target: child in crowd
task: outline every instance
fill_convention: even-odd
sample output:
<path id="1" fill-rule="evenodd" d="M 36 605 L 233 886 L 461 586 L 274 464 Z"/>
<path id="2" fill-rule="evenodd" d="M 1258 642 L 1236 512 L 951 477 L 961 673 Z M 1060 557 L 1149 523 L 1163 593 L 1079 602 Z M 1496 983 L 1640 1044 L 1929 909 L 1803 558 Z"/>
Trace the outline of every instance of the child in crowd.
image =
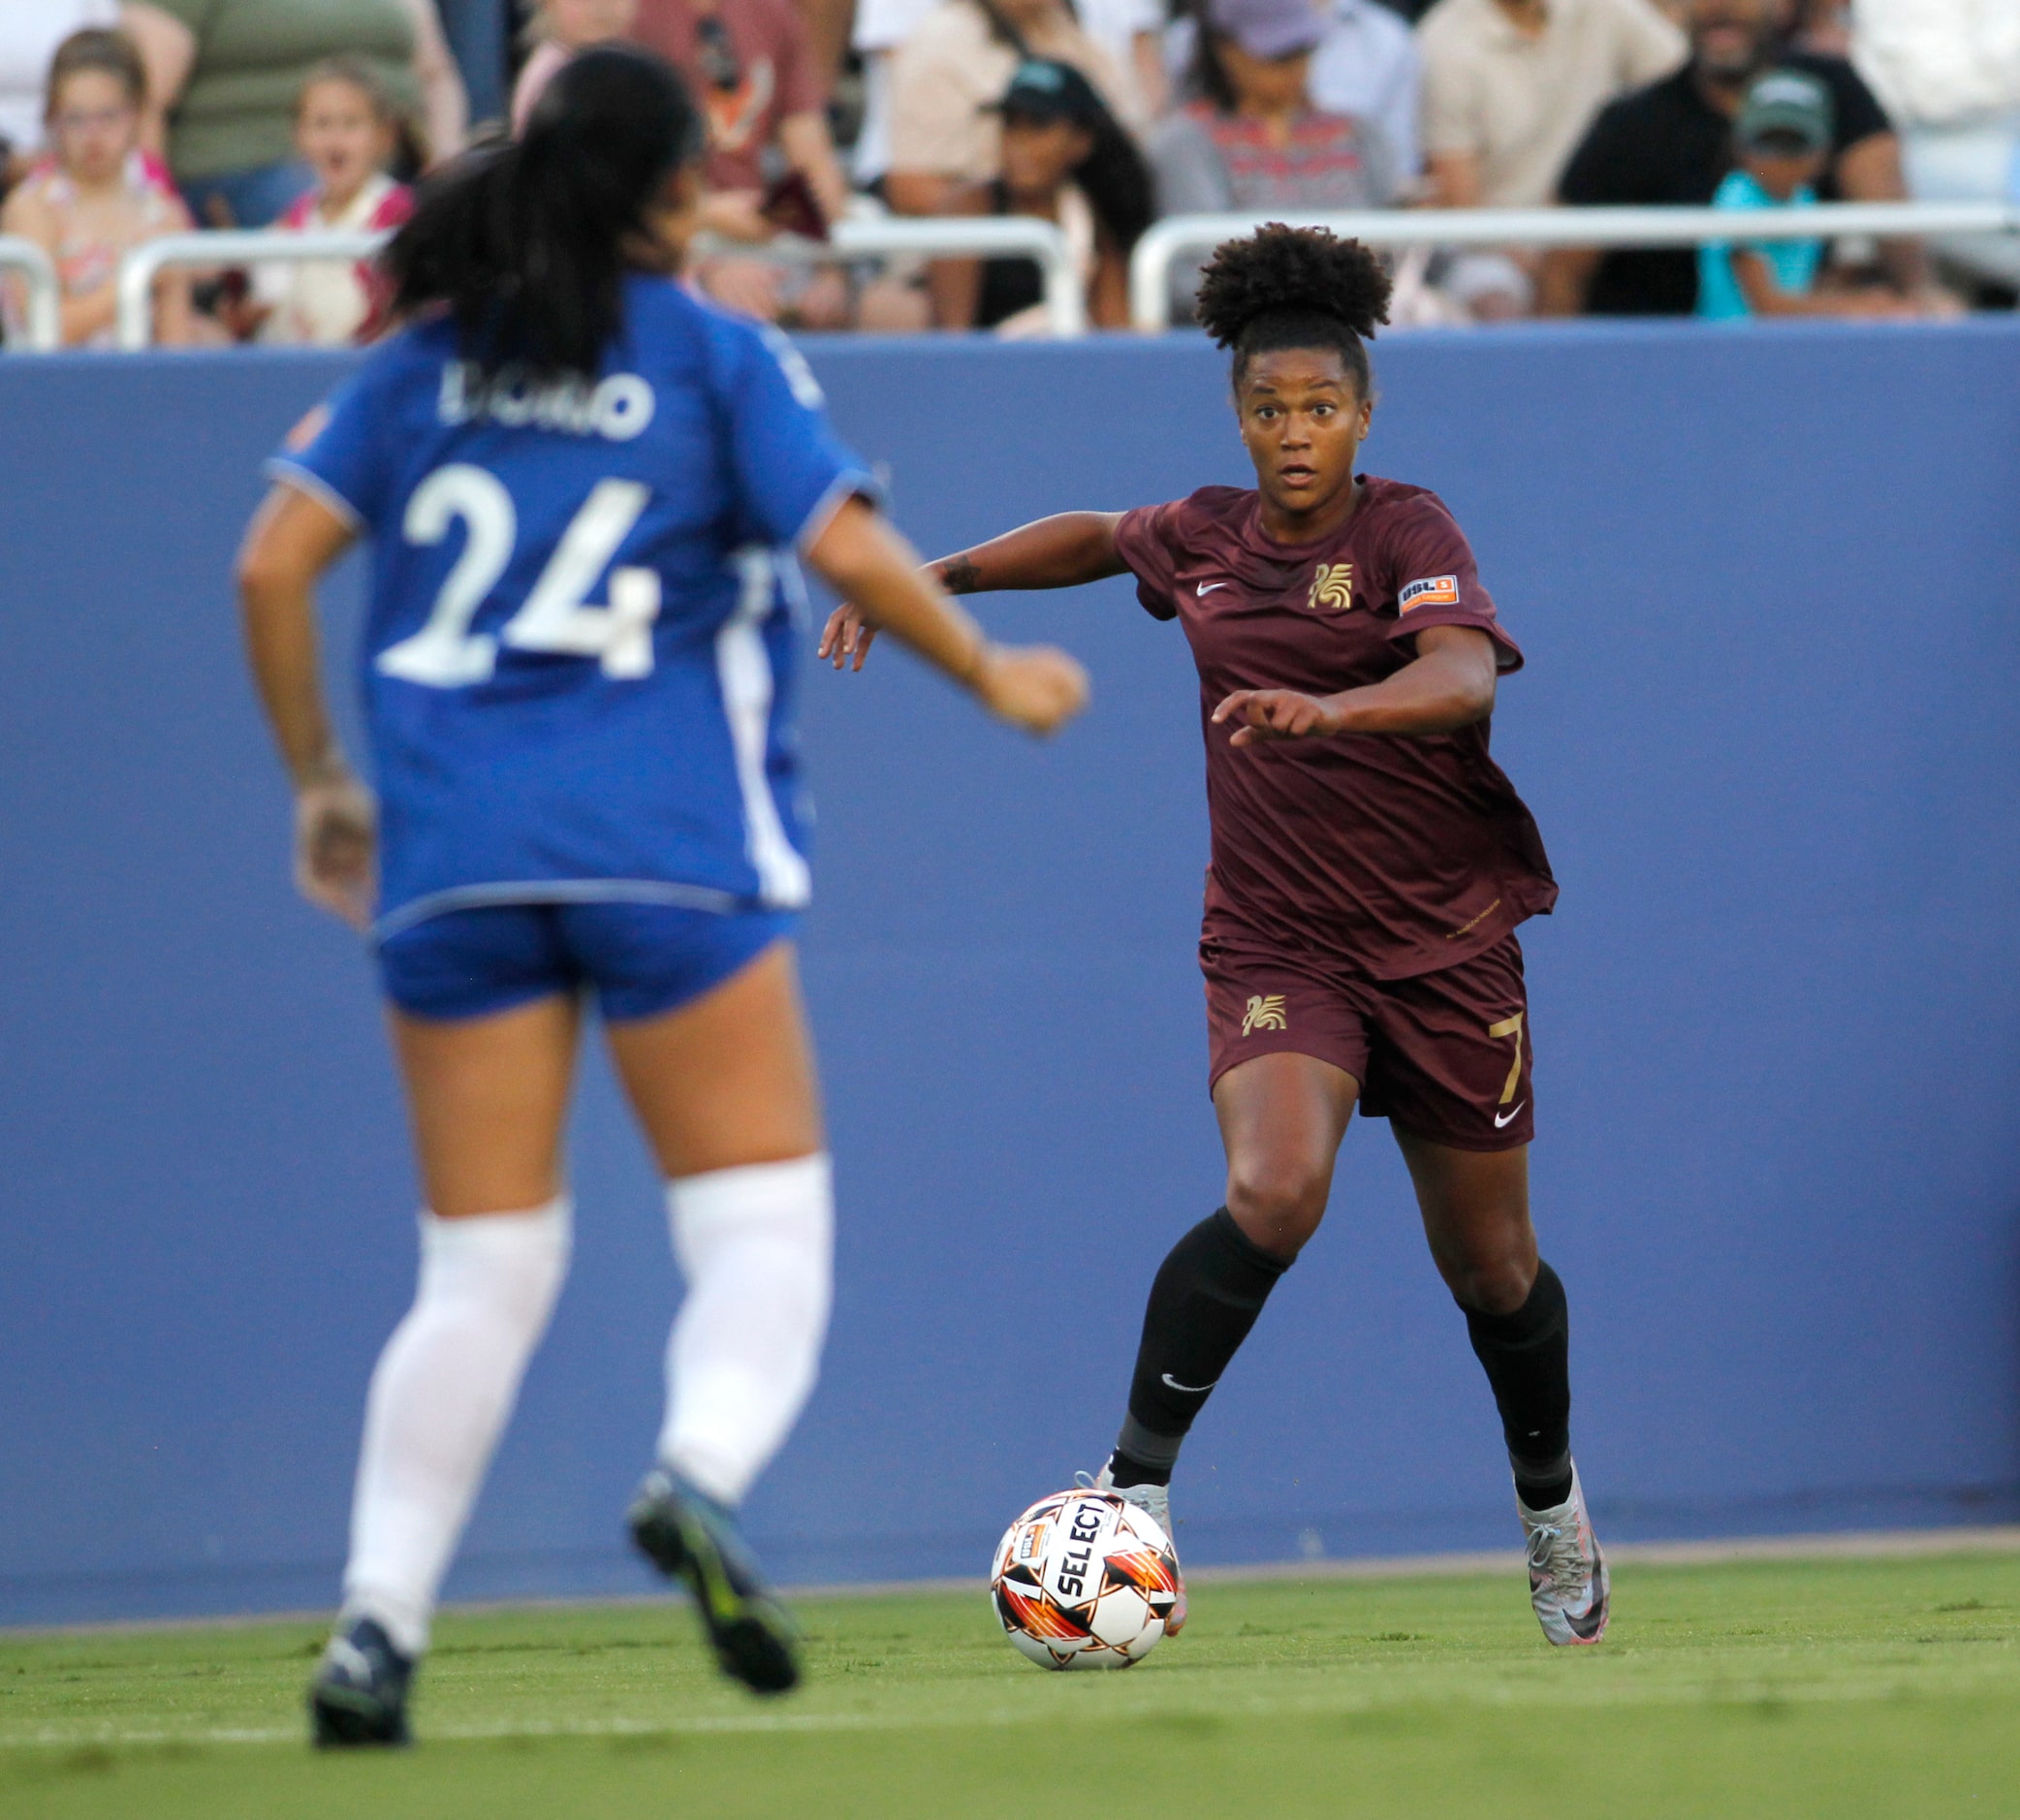
<path id="1" fill-rule="evenodd" d="M 1128 327 L 1127 255 L 1153 217 L 1151 175 L 1133 142 L 1087 78 L 1073 66 L 1052 59 L 1028 59 L 1018 68 L 997 109 L 1001 117 L 1000 175 L 985 187 L 988 213 L 1038 216 L 1062 228 L 1086 288 L 1089 321 L 1097 328 Z M 1015 337 L 1048 332 L 1039 273 L 1030 260 L 995 259 L 984 262 L 974 326 Z"/>
<path id="2" fill-rule="evenodd" d="M 296 147 L 315 174 L 315 185 L 280 217 L 274 232 L 390 231 L 413 213 L 412 193 L 386 173 L 400 145 L 403 122 L 393 97 L 372 68 L 362 60 L 339 56 L 318 64 L 304 80 L 296 102 Z M 373 263 L 333 261 L 262 267 L 254 276 L 250 303 L 233 326 L 242 335 L 253 332 L 269 343 L 329 346 L 371 340 L 384 326 L 387 290 Z"/>
<path id="3" fill-rule="evenodd" d="M 1829 90 L 1815 76 L 1782 69 L 1758 78 L 1745 97 L 1734 130 L 1738 168 L 1725 176 L 1712 202 L 1717 209 L 1751 210 L 1806 205 L 1818 200 L 1815 186 L 1828 167 L 1833 140 L 1833 105 Z M 1826 247 L 1820 238 L 1739 244 L 1713 242 L 1700 248 L 1697 315 L 1709 320 L 1736 320 L 1753 316 L 1912 314 L 1911 309 L 1893 294 L 1830 288 L 1818 284 Z"/>
<path id="4" fill-rule="evenodd" d="M 65 346 L 111 346 L 115 335 L 117 269 L 124 253 L 148 240 L 191 228 L 192 222 L 160 164 L 140 148 L 147 78 L 138 50 L 121 32 L 93 29 L 75 33 L 60 44 L 50 63 L 46 105 L 47 151 L 0 209 L 0 234 L 18 235 L 43 246 L 56 266 L 61 287 L 61 335 Z M 155 286 L 156 340 L 166 345 L 194 339 L 187 277 L 164 272 Z M 24 300 L 17 284 L 7 288 L 10 336 L 16 333 Z"/>
<path id="5" fill-rule="evenodd" d="M 627 36 L 636 20 L 637 0 L 540 0 L 537 17 L 541 39 L 524 64 L 513 93 L 511 111 L 512 130 L 515 136 L 522 132 L 527 115 L 553 76 L 581 49 Z"/>

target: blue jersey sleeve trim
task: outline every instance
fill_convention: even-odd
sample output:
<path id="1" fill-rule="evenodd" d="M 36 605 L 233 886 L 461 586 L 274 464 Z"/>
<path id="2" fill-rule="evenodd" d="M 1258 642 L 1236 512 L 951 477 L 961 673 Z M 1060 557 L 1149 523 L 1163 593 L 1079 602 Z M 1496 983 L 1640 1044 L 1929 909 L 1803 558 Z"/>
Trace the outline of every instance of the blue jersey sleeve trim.
<path id="1" fill-rule="evenodd" d="M 849 497 L 863 497 L 873 507 L 881 507 L 883 500 L 883 489 L 874 476 L 862 469 L 847 469 L 836 476 L 805 518 L 793 540 L 793 549 L 804 554 L 819 537 L 841 506 Z"/>
<path id="2" fill-rule="evenodd" d="M 727 915 L 772 907 L 713 888 L 664 881 L 617 879 L 498 881 L 455 887 L 419 897 L 381 917 L 370 930 L 372 940 L 380 943 L 432 917 L 463 910 L 515 905 L 621 902 L 663 905 Z"/>
<path id="3" fill-rule="evenodd" d="M 270 481 L 291 486 L 325 505 L 356 533 L 362 535 L 368 529 L 367 520 L 358 509 L 323 477 L 300 462 L 286 456 L 273 456 L 264 464 L 263 472 Z"/>

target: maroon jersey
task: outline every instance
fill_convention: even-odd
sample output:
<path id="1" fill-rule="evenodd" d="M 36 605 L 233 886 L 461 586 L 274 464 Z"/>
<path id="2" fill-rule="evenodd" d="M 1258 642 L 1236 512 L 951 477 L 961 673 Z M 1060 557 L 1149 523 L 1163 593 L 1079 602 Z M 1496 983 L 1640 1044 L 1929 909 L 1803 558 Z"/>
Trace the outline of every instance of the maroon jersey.
<path id="1" fill-rule="evenodd" d="M 1124 513 L 1117 531 L 1118 551 L 1138 580 L 1139 600 L 1155 618 L 1181 618 L 1200 675 L 1212 838 L 1204 939 L 1222 948 L 1321 954 L 1376 980 L 1400 980 L 1446 968 L 1488 951 L 1527 917 L 1550 911 L 1558 894 L 1533 819 L 1491 756 L 1487 722 L 1430 737 L 1357 736 L 1231 747 L 1234 727 L 1205 720 L 1223 698 L 1239 688 L 1283 688 L 1320 696 L 1381 681 L 1414 658 L 1414 634 L 1433 625 L 1475 626 L 1494 639 L 1502 672 L 1520 667 L 1521 652 L 1500 627 L 1467 541 L 1443 503 L 1427 489 L 1366 477 L 1358 506 L 1341 530 L 1314 545 L 1281 545 L 1263 532 L 1255 490 L 1208 486 L 1184 500 Z"/>

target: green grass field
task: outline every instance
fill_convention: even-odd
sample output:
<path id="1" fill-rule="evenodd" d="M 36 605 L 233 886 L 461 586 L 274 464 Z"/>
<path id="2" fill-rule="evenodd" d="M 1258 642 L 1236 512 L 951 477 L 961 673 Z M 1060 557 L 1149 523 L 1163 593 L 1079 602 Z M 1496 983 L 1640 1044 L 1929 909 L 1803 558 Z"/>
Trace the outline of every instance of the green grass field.
<path id="1" fill-rule="evenodd" d="M 1198 1584 L 1188 1632 L 1121 1675 L 1050 1675 L 1025 1664 L 995 1631 L 981 1595 L 928 1593 L 805 1602 L 809 1683 L 787 1703 L 761 1706 L 716 1679 L 680 1607 L 553 1609 L 445 1617 L 416 1709 L 423 1747 L 395 1755 L 317 1757 L 302 1743 L 300 1698 L 321 1633 L 300 1621 L 157 1632 L 0 1636 L 0 1812 L 7 1820 L 276 1816 L 1028 1816 L 1043 1799 L 1131 1816 L 1412 1816 L 1412 1820 L 1579 1816 L 1925 1816 L 2020 1814 L 2020 1556 L 1620 1568 L 1610 1640 L 1596 1650 L 1554 1652 L 1540 1641 L 1518 1576 Z"/>

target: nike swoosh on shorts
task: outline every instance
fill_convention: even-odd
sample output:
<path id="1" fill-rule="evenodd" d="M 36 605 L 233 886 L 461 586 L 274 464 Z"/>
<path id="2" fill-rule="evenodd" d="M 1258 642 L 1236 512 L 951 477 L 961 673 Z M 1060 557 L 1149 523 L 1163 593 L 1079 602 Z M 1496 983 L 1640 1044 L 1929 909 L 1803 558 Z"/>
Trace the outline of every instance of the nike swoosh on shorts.
<path id="1" fill-rule="evenodd" d="M 1524 1109 L 1526 1102 L 1522 1102 L 1505 1114 L 1496 1114 L 1495 1121 L 1497 1129 L 1504 1128 L 1514 1120 Z"/>
<path id="2" fill-rule="evenodd" d="M 1168 1373 L 1163 1373 L 1160 1378 L 1164 1385 L 1178 1392 L 1188 1394 L 1203 1394 L 1212 1390 L 1217 1384 L 1216 1380 L 1204 1387 L 1187 1386 L 1180 1383 Z"/>
<path id="3" fill-rule="evenodd" d="M 1224 581 L 1219 582 L 1198 584 L 1196 588 L 1196 596 L 1202 597 L 1211 592 L 1228 585 Z"/>

